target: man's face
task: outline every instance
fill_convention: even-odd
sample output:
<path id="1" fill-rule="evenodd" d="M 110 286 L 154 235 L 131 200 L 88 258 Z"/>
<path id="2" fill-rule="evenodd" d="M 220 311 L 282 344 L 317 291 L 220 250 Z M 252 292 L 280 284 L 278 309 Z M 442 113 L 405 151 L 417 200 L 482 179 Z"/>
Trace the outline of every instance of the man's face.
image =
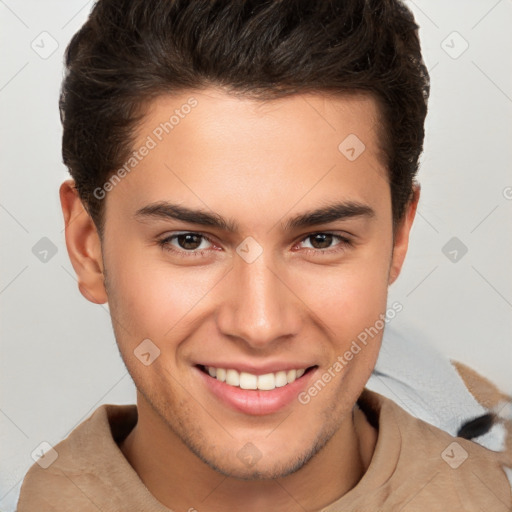
<path id="1" fill-rule="evenodd" d="M 382 334 L 377 334 L 337 371 L 332 368 L 362 332 L 376 324 L 386 310 L 387 287 L 394 262 L 390 188 L 378 147 L 378 114 L 375 100 L 365 97 L 334 98 L 318 94 L 298 95 L 265 103 L 229 96 L 213 88 L 155 100 L 139 130 L 133 150 L 148 145 L 147 155 L 107 194 L 104 238 L 102 248 L 109 305 L 119 349 L 138 390 L 141 414 L 148 414 L 208 464 L 226 474 L 244 478 L 279 477 L 299 468 L 333 437 L 350 413 L 377 360 Z M 204 224 L 172 218 L 170 204 L 201 212 L 226 222 Z M 305 214 L 341 203 L 345 204 L 334 217 L 298 222 Z M 161 127 L 177 109 L 181 114 L 167 134 Z M 330 370 L 331 380 L 313 392 L 309 389 Z M 275 389 L 240 389 L 235 382 L 241 372 L 243 385 Z M 148 366 L 154 355 L 154 345 L 161 354 Z M 229 383 L 221 382 L 226 372 Z M 295 381 L 293 370 L 300 370 Z"/>

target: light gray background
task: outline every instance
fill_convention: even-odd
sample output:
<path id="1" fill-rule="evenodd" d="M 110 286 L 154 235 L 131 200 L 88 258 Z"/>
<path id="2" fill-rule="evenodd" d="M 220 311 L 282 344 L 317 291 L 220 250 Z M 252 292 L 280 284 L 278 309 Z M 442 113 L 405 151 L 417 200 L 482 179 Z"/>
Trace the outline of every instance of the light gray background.
<path id="1" fill-rule="evenodd" d="M 89 14 L 93 2 L 73 1 L 0 0 L 0 49 L 1 53 L 0 94 L 0 158 L 1 170 L 0 219 L 2 234 L 0 288 L 1 319 L 0 412 L 1 467 L 0 472 L 0 511 L 13 510 L 22 477 L 33 461 L 30 454 L 43 440 L 55 445 L 101 403 L 129 403 L 135 400 L 134 387 L 122 363 L 114 341 L 107 308 L 91 304 L 81 296 L 66 252 L 58 193 L 59 184 L 68 177 L 60 155 L 61 130 L 57 105 L 64 47 Z M 390 289 L 389 304 L 397 300 L 405 306 L 393 326 L 410 336 L 420 335 L 450 357 L 466 363 L 498 384 L 505 392 L 512 393 L 512 309 L 512 240 L 511 231 L 512 205 L 512 79 L 510 55 L 512 48 L 512 0 L 417 0 L 408 2 L 418 21 L 425 60 L 431 74 L 432 87 L 425 147 L 419 178 L 423 190 L 408 257 L 400 279 Z M 56 246 L 57 253 L 43 262 L 31 250 L 45 236 Z M 455 236 L 457 246 L 442 248 Z M 463 256 L 460 243 L 468 248 Z M 54 44 L 59 47 L 48 56 Z"/>

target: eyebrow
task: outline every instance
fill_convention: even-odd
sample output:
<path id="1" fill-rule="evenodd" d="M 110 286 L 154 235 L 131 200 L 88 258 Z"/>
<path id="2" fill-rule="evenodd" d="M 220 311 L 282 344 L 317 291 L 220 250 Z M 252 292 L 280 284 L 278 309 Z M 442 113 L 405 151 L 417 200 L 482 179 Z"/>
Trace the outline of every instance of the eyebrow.
<path id="1" fill-rule="evenodd" d="M 146 205 L 135 213 L 135 217 L 141 221 L 152 218 L 163 219 L 172 219 L 214 228 L 228 232 L 236 233 L 240 231 L 238 223 L 232 219 L 226 219 L 215 213 L 199 209 L 194 209 L 164 201 Z M 284 231 L 299 229 L 346 219 L 362 217 L 370 218 L 375 217 L 375 212 L 369 205 L 353 201 L 337 202 L 317 209 L 304 212 L 289 219 L 280 225 Z"/>

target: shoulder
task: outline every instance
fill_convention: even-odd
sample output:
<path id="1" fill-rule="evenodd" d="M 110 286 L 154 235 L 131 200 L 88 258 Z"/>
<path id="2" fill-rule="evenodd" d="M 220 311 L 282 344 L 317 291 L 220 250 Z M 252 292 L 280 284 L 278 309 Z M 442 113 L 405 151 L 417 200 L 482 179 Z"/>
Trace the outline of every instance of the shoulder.
<path id="1" fill-rule="evenodd" d="M 455 509 L 468 511 L 477 510 L 510 511 L 512 507 L 512 497 L 511 486 L 506 473 L 506 458 L 503 453 L 491 451 L 472 441 L 452 436 L 448 433 L 432 425 L 412 416 L 391 400 L 380 396 L 381 407 L 379 421 L 391 422 L 400 440 L 399 455 L 394 473 L 388 484 L 392 489 L 393 501 L 404 506 L 403 512 L 428 509 L 437 510 Z"/>
<path id="2" fill-rule="evenodd" d="M 135 405 L 114 405 L 106 404 L 97 408 L 92 415 L 73 430 L 68 437 L 53 447 L 52 452 L 53 456 L 47 461 L 41 458 L 33 464 L 26 474 L 21 487 L 17 512 L 56 510 L 53 506 L 58 506 L 59 511 L 75 510 L 86 511 L 93 510 L 97 512 L 98 508 L 94 501 L 94 493 L 105 492 L 102 474 L 106 466 L 113 465 L 112 460 L 121 457 L 116 442 L 133 428 L 137 413 Z"/>
<path id="3" fill-rule="evenodd" d="M 51 511 L 68 512 L 80 510 L 85 512 L 92 511 L 98 512 L 92 501 L 86 495 L 79 492 L 79 489 L 73 481 L 73 475 L 68 476 L 63 472 L 57 469 L 43 469 L 35 463 L 29 470 L 25 476 L 21 488 L 19 500 L 17 506 L 17 512 L 49 512 Z"/>

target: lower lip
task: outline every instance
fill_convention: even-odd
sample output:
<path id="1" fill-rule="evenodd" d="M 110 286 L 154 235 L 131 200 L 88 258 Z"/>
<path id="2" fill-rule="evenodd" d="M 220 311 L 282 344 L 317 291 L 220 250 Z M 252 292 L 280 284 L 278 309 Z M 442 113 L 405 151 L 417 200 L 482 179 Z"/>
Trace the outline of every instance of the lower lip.
<path id="1" fill-rule="evenodd" d="M 301 392 L 306 389 L 312 377 L 316 371 L 316 368 L 309 371 L 292 383 L 286 385 L 272 390 L 263 391 L 259 390 L 245 390 L 238 387 L 231 386 L 212 377 L 196 367 L 196 369 L 209 391 L 212 393 L 225 404 L 234 409 L 245 414 L 256 415 L 262 415 L 271 414 L 279 411 L 294 401 Z"/>

